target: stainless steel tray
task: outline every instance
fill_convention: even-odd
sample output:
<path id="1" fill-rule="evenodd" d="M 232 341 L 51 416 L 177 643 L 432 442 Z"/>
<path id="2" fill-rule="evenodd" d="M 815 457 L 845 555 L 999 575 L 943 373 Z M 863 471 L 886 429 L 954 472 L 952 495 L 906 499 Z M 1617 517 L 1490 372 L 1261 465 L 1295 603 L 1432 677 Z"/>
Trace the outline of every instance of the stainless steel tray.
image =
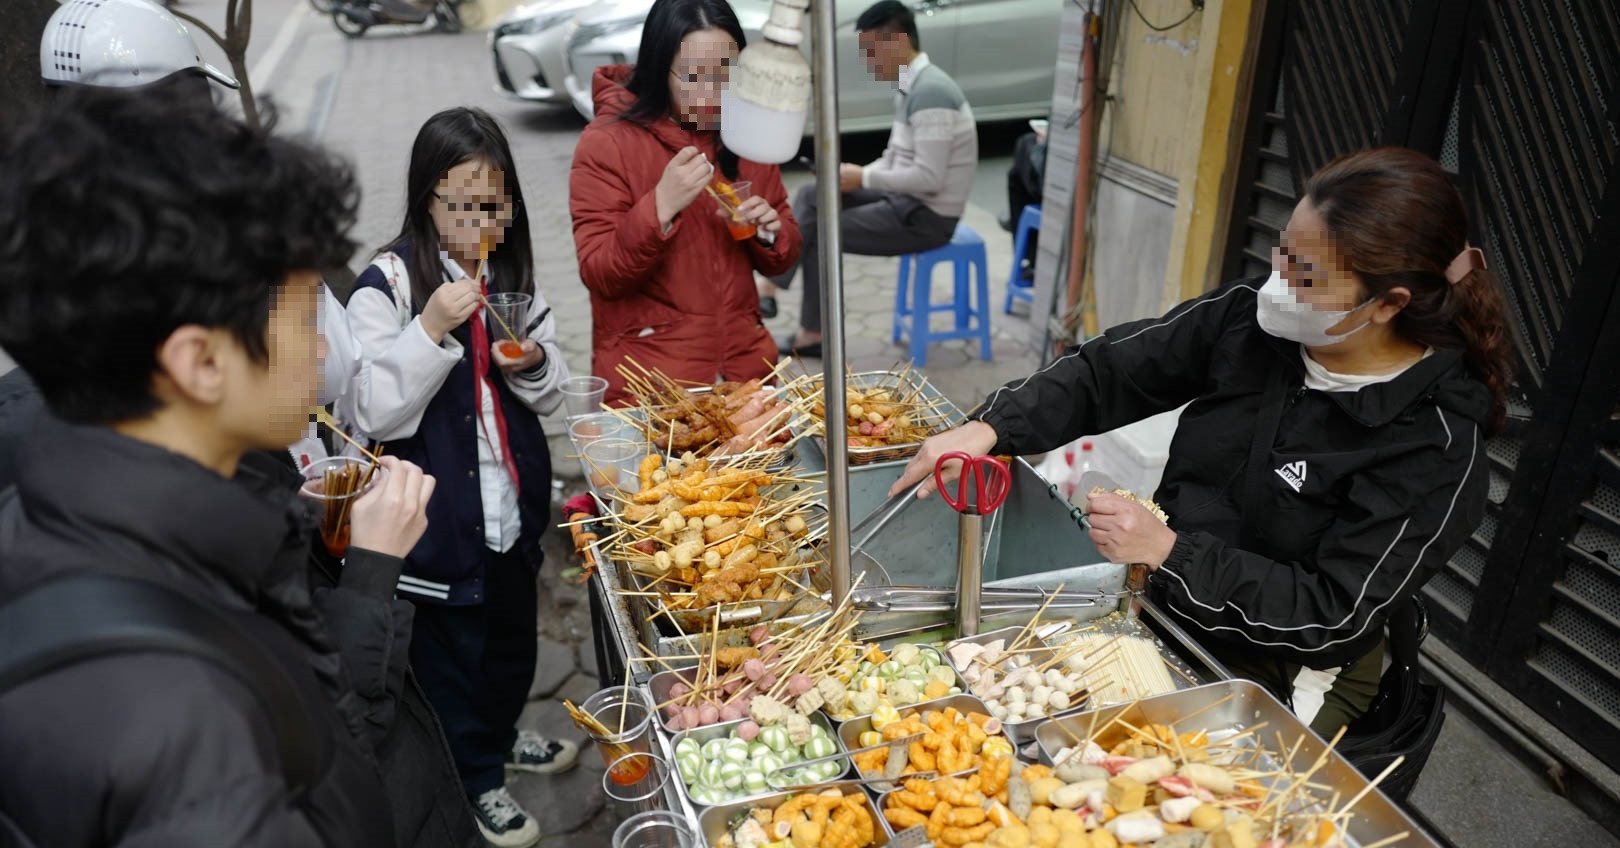
<path id="1" fill-rule="evenodd" d="M 716 739 L 727 738 L 744 720 L 736 720 L 707 726 L 693 730 L 677 732 L 670 739 L 669 749 L 672 753 L 683 739 L 692 739 L 700 744 Z M 846 752 L 829 719 L 818 711 L 807 717 L 812 723 L 821 727 L 835 743 L 838 753 Z M 726 805 L 742 803 L 759 799 L 777 793 L 773 790 L 766 792 L 740 796 L 727 800 Z M 676 778 L 681 795 L 695 808 L 703 810 L 706 806 L 691 798 L 683 779 L 677 773 Z M 845 759 L 845 774 L 847 774 L 851 764 Z"/>
<path id="2" fill-rule="evenodd" d="M 1015 745 L 1021 747 L 1035 739 L 1035 729 L 1044 721 L 1081 713 L 1091 708 L 1089 703 L 1082 703 L 1043 717 L 1014 722 L 1003 722 L 1004 731 L 1013 741 Z M 960 638 L 947 645 L 944 653 L 949 663 L 949 644 L 966 643 L 986 645 L 997 639 L 1003 639 L 1010 643 L 1022 631 L 1023 627 L 1008 627 L 971 637 Z M 1028 658 L 1034 666 L 1050 661 L 1057 653 L 1049 647 L 1045 650 L 1036 650 L 1021 655 Z M 1048 645 L 1044 639 L 1036 637 L 1035 642 L 1041 645 Z M 958 676 L 965 682 L 961 669 L 956 669 Z M 1069 622 L 1054 622 L 1053 625 L 1063 625 Z"/>
<path id="3" fill-rule="evenodd" d="M 1278 734 L 1287 741 L 1301 740 L 1294 763 L 1313 763 L 1326 749 L 1326 743 L 1260 685 L 1247 680 L 1227 680 L 1095 711 L 1097 727 L 1123 715 L 1139 727 L 1149 723 L 1173 725 L 1178 732 L 1204 731 L 1213 734 L 1239 733 L 1264 721 L 1266 737 Z M 1411 835 L 1399 844 L 1408 848 L 1439 845 L 1379 790 L 1374 789 L 1356 805 L 1347 830 L 1352 846 L 1367 844 L 1406 831 Z M 1083 739 L 1093 723 L 1092 712 L 1041 723 L 1035 734 L 1044 761 L 1048 762 L 1077 737 Z M 1330 786 L 1346 800 L 1365 788 L 1369 781 L 1334 750 L 1327 763 L 1313 778 L 1313 782 Z M 1279 765 L 1272 757 L 1263 757 L 1258 768 L 1262 771 Z"/>
<path id="4" fill-rule="evenodd" d="M 727 831 L 729 823 L 737 816 L 748 811 L 759 808 L 774 810 L 791 798 L 802 794 L 818 792 L 814 787 L 800 792 L 777 793 L 752 800 L 705 808 L 699 817 L 699 829 L 707 846 L 713 848 Z M 844 795 L 859 795 L 874 820 L 874 840 L 869 844 L 870 848 L 883 848 L 889 844 L 893 833 L 870 797 L 855 786 L 846 785 L 838 787 Z"/>
<path id="5" fill-rule="evenodd" d="M 927 415 L 924 421 L 930 435 L 940 432 L 960 423 L 965 417 L 962 411 L 921 374 L 913 368 L 904 375 L 889 371 L 872 371 L 853 374 L 846 380 L 846 387 L 858 390 L 881 388 L 899 389 L 906 392 L 916 391 L 922 401 L 938 401 L 942 406 Z M 848 447 L 848 463 L 853 466 L 906 461 L 920 449 L 921 441 L 877 447 Z M 822 420 L 809 416 L 809 421 L 802 420 L 796 424 L 796 433 L 807 427 L 814 429 L 811 438 L 825 458 L 827 432 Z M 818 394 L 822 392 L 822 382 L 818 379 L 811 383 L 810 390 Z M 845 434 L 847 425 L 839 431 Z"/>

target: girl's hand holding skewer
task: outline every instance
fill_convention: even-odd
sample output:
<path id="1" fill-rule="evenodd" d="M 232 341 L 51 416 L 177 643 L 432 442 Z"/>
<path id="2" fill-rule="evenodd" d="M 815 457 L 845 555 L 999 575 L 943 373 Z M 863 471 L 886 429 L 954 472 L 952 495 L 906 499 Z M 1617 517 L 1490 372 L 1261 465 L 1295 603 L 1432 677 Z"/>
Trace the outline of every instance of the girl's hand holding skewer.
<path id="1" fill-rule="evenodd" d="M 533 339 L 524 339 L 521 343 L 522 355 L 516 358 L 507 356 L 503 349 L 513 345 L 511 339 L 497 340 L 491 345 L 492 361 L 504 371 L 508 373 L 517 373 L 538 368 L 545 360 L 545 351 Z"/>
<path id="2" fill-rule="evenodd" d="M 402 559 L 413 549 L 427 529 L 426 507 L 436 485 L 434 478 L 412 463 L 386 455 L 379 460 L 384 472 L 382 479 L 354 503 L 351 520 L 350 546 Z"/>

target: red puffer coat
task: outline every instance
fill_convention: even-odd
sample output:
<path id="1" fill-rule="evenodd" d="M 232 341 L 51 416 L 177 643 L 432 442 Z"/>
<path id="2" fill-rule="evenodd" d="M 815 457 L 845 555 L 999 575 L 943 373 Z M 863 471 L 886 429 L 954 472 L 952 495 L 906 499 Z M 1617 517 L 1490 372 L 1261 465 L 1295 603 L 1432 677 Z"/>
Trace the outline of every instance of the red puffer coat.
<path id="1" fill-rule="evenodd" d="M 648 128 L 619 118 L 635 99 L 624 86 L 631 74 L 628 65 L 599 68 L 592 83 L 596 116 L 577 144 L 570 179 L 570 204 L 580 275 L 590 293 L 593 327 L 593 373 L 608 380 L 607 403 L 626 400 L 617 367 L 627 356 L 678 379 L 710 384 L 717 379 L 746 380 L 766 375 L 778 357 L 775 343 L 761 322 L 754 270 L 772 276 L 790 269 L 798 261 L 802 240 L 778 168 L 742 160 L 738 179 L 752 181 L 752 192 L 770 201 L 782 218 L 782 228 L 773 245 L 733 240 L 713 198 L 705 192 L 674 218 L 670 232 L 661 234 L 655 207 L 655 189 L 670 159 L 681 149 L 693 145 L 716 162 L 718 133 L 688 131 L 669 119 Z"/>

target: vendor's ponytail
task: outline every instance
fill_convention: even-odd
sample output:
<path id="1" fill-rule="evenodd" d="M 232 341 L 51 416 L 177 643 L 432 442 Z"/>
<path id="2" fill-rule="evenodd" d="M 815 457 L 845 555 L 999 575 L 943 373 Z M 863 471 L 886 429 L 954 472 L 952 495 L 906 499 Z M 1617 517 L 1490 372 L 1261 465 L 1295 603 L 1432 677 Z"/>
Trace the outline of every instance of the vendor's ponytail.
<path id="1" fill-rule="evenodd" d="M 1499 280 L 1480 261 L 1464 263 L 1465 273 L 1448 274 L 1460 256 L 1469 251 L 1466 212 L 1460 195 L 1443 169 L 1433 159 L 1407 148 L 1383 147 L 1347 155 L 1327 164 L 1307 181 L 1305 192 L 1349 263 L 1374 298 L 1400 286 L 1410 292 L 1410 300 L 1392 322 L 1393 329 L 1404 338 L 1425 346 L 1462 350 L 1471 373 L 1488 387 L 1494 403 L 1486 427 L 1488 435 L 1499 432 L 1506 420 L 1506 401 L 1513 379 L 1513 352 L 1507 331 L 1505 303 Z"/>
<path id="2" fill-rule="evenodd" d="M 1470 272 L 1450 287 L 1450 298 L 1453 302 L 1455 321 L 1467 347 L 1467 360 L 1471 369 L 1490 389 L 1493 399 L 1493 410 L 1486 431 L 1494 435 L 1505 425 L 1506 411 L 1505 400 L 1512 387 L 1514 354 L 1505 319 L 1506 307 L 1499 279 L 1488 269 L 1480 268 Z"/>

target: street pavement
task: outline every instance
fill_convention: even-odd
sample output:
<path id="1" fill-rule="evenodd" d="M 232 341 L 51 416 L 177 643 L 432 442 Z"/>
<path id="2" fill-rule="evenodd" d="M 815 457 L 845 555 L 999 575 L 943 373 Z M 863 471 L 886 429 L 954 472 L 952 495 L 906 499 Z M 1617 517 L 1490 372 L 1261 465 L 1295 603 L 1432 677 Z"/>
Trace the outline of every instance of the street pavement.
<path id="1" fill-rule="evenodd" d="M 400 227 L 409 148 L 420 123 L 440 109 L 464 105 L 486 109 L 504 124 L 513 146 L 531 219 L 538 283 L 557 314 L 561 346 L 574 372 L 589 373 L 589 300 L 577 274 L 567 208 L 567 173 L 582 121 L 571 110 L 517 103 L 494 91 L 485 34 L 344 37 L 300 0 L 256 0 L 255 44 L 248 54 L 256 86 L 277 103 L 282 128 L 318 139 L 354 163 L 364 195 L 356 235 L 363 248 L 350 265 L 357 272 Z M 1453 712 L 1414 798 L 1417 805 L 1455 846 L 1620 846 L 1505 752 L 1483 730 Z M 925 373 L 956 404 L 969 408 L 1002 383 L 1037 368 L 1042 333 L 1025 318 L 1000 312 L 1011 251 L 1010 239 L 995 224 L 1006 203 L 1000 189 L 1018 127 L 986 127 L 982 136 L 983 159 L 965 224 L 981 234 L 988 247 L 994 360 L 984 363 L 974 342 L 941 343 L 931 347 Z M 564 533 L 548 533 L 540 614 L 540 665 L 522 725 L 554 736 L 579 737 L 568 721 L 560 700 L 581 701 L 599 687 L 589 640 L 589 614 L 583 588 L 565 582 L 558 573 L 573 564 Z M 599 758 L 586 747 L 578 769 L 559 777 L 518 776 L 512 783 L 515 796 L 538 817 L 548 846 L 608 846 L 615 818 L 604 806 Z M 850 256 L 845 261 L 846 333 L 849 365 L 856 370 L 888 368 L 905 358 L 905 350 L 889 341 L 896 280 L 896 260 Z M 577 466 L 564 440 L 553 439 L 553 454 L 568 495 L 581 490 Z M 797 325 L 798 286 L 781 296 L 782 314 L 768 324 L 780 338 Z M 185 8 L 206 19 L 216 19 L 226 0 L 186 0 Z M 850 139 L 850 159 L 875 156 L 882 138 Z M 810 179 L 804 171 L 786 172 L 790 190 Z M 548 433 L 563 433 L 559 420 L 545 421 Z M 936 282 L 942 295 L 949 282 L 943 269 Z M 203 54 L 222 64 L 224 59 L 205 45 Z"/>

